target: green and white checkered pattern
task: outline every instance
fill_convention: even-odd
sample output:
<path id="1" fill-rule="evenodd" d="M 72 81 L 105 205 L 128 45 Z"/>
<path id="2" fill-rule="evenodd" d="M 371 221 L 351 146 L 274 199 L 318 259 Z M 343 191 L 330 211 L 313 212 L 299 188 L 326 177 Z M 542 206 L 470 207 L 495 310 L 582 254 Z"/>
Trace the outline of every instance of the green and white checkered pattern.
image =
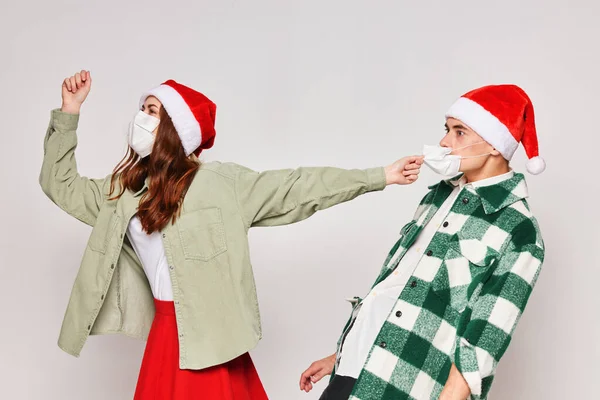
<path id="1" fill-rule="evenodd" d="M 471 399 L 483 400 L 487 398 L 498 362 L 508 347 L 512 334 L 528 300 L 539 273 L 544 255 L 544 246 L 536 220 L 530 212 L 526 201 L 527 189 L 523 174 L 516 174 L 511 178 L 491 186 L 475 188 L 467 186 L 462 189 L 443 225 L 439 228 L 425 254 L 417 266 L 380 332 L 354 389 L 351 399 L 366 400 L 437 399 L 445 384 L 452 364 L 456 365 L 471 388 Z M 435 185 L 421 203 L 413 220 L 402 229 L 401 237 L 391 251 L 375 284 L 379 283 L 392 272 L 420 232 L 458 184 L 456 178 Z"/>

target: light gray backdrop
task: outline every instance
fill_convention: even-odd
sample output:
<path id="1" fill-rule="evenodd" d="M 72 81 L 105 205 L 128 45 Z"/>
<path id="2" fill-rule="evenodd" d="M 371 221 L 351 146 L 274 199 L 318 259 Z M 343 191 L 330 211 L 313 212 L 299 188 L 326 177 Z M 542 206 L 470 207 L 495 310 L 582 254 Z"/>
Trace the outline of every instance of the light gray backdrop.
<path id="1" fill-rule="evenodd" d="M 461 93 L 483 84 L 513 82 L 525 87 L 534 101 L 542 153 L 549 169 L 539 177 L 528 177 L 532 207 L 541 224 L 547 246 L 547 262 L 512 345 L 499 368 L 492 399 L 595 399 L 600 371 L 598 283 L 600 279 L 598 188 L 598 120 L 600 5 L 594 1 L 366 1 L 330 0 L 128 1 L 2 1 L 0 15 L 1 157 L 0 304 L 0 399 L 131 399 L 145 343 L 122 337 L 91 337 L 79 360 L 63 353 L 55 346 L 66 303 L 90 229 L 65 214 L 45 198 L 36 181 L 42 158 L 42 141 L 52 107 L 59 107 L 62 78 L 84 67 L 92 71 L 94 82 L 91 94 L 83 109 L 77 154 L 81 174 L 99 178 L 110 172 L 125 151 L 125 128 L 136 111 L 139 93 L 171 77 L 206 93 L 218 106 L 216 146 L 204 159 L 232 161 L 260 170 L 305 165 L 329 165 L 349 168 L 378 166 L 419 151 L 424 143 L 437 143 L 443 135 L 443 112 Z M 263 316 L 264 339 L 252 355 L 269 394 L 274 400 L 317 399 L 324 383 L 308 395 L 298 392 L 299 375 L 312 361 L 332 353 L 350 308 L 343 298 L 365 294 L 399 232 L 436 176 L 426 170 L 418 183 L 409 187 L 394 187 L 319 214 L 295 226 L 254 230 L 251 234 L 252 254 Z M 512 166 L 524 171 L 525 155 L 519 150 Z"/>

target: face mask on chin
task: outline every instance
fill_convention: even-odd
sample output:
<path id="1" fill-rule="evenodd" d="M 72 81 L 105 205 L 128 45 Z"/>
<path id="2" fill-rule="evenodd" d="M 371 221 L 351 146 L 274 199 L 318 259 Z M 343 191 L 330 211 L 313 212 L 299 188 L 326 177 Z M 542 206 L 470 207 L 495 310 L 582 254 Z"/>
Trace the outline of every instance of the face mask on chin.
<path id="1" fill-rule="evenodd" d="M 128 139 L 129 146 L 142 158 L 147 157 L 151 152 L 155 140 L 155 136 L 152 132 L 157 128 L 160 122 L 158 118 L 151 116 L 140 110 L 136 115 L 134 119 L 130 124 L 129 128 Z"/>
<path id="2" fill-rule="evenodd" d="M 460 156 L 451 154 L 452 152 L 473 146 L 485 142 L 483 141 L 455 149 L 444 147 L 437 145 L 425 145 L 423 149 L 424 163 L 435 172 L 444 176 L 456 176 L 460 171 L 461 160 L 464 159 L 476 158 L 488 156 L 492 153 L 491 152 L 474 156 Z"/>

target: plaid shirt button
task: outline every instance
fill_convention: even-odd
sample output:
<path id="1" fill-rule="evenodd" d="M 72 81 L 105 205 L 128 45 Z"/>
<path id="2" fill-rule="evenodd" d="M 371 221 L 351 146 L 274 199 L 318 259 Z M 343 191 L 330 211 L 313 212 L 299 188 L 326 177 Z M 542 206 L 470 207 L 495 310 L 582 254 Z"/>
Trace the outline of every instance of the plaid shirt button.
<path id="1" fill-rule="evenodd" d="M 449 223 L 447 221 L 443 223 L 443 227 L 445 228 L 448 227 Z"/>
<path id="2" fill-rule="evenodd" d="M 402 312 L 401 311 L 397 311 L 395 315 L 396 315 L 396 317 L 400 318 L 402 316 Z"/>
<path id="3" fill-rule="evenodd" d="M 433 255 L 433 251 L 431 250 L 430 250 L 426 253 L 427 255 L 427 256 L 431 257 Z"/>
<path id="4" fill-rule="evenodd" d="M 385 349 L 387 346 L 386 342 L 381 342 L 380 345 L 380 347 Z"/>
<path id="5" fill-rule="evenodd" d="M 464 203 L 462 204 L 466 204 L 465 205 L 469 203 L 469 199 L 467 198 L 463 198 L 462 202 Z"/>
<path id="6" fill-rule="evenodd" d="M 417 286 L 417 281 L 415 280 L 414 279 L 411 283 L 411 287 L 413 288 Z"/>

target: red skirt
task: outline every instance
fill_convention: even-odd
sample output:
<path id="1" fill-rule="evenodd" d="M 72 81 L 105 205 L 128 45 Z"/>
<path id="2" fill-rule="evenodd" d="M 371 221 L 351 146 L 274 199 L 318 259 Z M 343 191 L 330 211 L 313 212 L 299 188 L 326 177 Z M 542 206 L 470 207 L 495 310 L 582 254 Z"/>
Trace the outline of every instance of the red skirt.
<path id="1" fill-rule="evenodd" d="M 247 353 L 227 363 L 201 370 L 185 370 L 179 369 L 179 347 L 174 305 L 172 301 L 165 301 L 155 300 L 156 313 L 147 342 L 136 389 L 134 400 L 268 400 L 267 396 L 249 354 Z"/>

